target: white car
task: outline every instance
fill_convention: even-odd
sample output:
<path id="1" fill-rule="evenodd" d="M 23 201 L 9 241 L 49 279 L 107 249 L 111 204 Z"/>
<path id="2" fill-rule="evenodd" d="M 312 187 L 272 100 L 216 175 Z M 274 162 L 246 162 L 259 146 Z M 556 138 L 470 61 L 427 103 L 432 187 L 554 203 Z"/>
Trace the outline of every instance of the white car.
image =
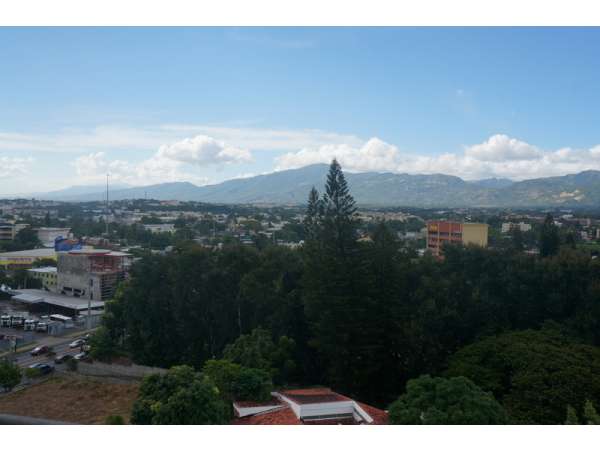
<path id="1" fill-rule="evenodd" d="M 74 357 L 75 360 L 81 360 L 87 357 L 87 353 L 86 352 L 83 352 L 76 354 Z"/>
<path id="2" fill-rule="evenodd" d="M 69 344 L 70 349 L 71 348 L 75 348 L 80 347 L 85 344 L 85 341 L 82 339 L 78 339 Z"/>

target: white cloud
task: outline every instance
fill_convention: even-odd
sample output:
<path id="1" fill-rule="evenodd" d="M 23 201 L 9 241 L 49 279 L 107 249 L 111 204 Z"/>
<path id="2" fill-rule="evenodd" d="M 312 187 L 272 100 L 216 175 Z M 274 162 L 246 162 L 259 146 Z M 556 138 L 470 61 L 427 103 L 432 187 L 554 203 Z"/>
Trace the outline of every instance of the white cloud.
<path id="1" fill-rule="evenodd" d="M 207 184 L 208 178 L 194 174 L 193 167 L 219 166 L 229 164 L 248 162 L 252 160 L 251 154 L 248 150 L 231 147 L 208 136 L 200 135 L 160 147 L 156 153 L 149 158 L 135 164 L 124 160 L 108 160 L 105 152 L 96 152 L 78 157 L 72 163 L 81 183 L 95 183 L 102 182 L 108 172 L 113 180 L 135 185 L 144 185 L 163 182 L 190 181 L 199 184 Z"/>
<path id="2" fill-rule="evenodd" d="M 16 151 L 21 150 L 41 152 L 66 153 L 97 152 L 115 150 L 153 150 L 165 145 L 169 145 L 175 141 L 187 139 L 190 135 L 207 135 L 217 140 L 227 142 L 229 146 L 251 150 L 266 150 L 293 151 L 306 147 L 312 147 L 330 144 L 360 145 L 362 140 L 355 136 L 328 132 L 322 130 L 308 129 L 297 130 L 191 124 L 161 124 L 163 125 L 132 127 L 124 126 L 100 126 L 89 129 L 66 129 L 51 133 L 29 134 L 0 131 L 0 150 Z"/>
<path id="3" fill-rule="evenodd" d="M 30 157 L 20 158 L 22 157 L 16 157 L 0 156 L 0 178 L 11 178 L 16 176 L 23 175 L 27 174 L 29 166 L 34 160 Z"/>
<path id="4" fill-rule="evenodd" d="M 200 165 L 208 165 L 226 163 L 252 162 L 252 156 L 248 150 L 227 146 L 223 143 L 205 135 L 199 135 L 195 137 L 182 140 L 169 145 L 161 146 L 158 152 L 159 157 L 181 162 Z"/>
<path id="5" fill-rule="evenodd" d="M 490 137 L 487 141 L 467 148 L 464 155 L 482 161 L 493 161 L 497 162 L 515 160 L 531 160 L 538 159 L 543 157 L 543 152 L 536 147 L 524 142 L 502 134 L 498 134 Z"/>
<path id="6" fill-rule="evenodd" d="M 287 153 L 276 159 L 277 163 L 277 169 L 281 170 L 284 169 L 295 168 L 318 163 L 328 163 L 335 158 L 343 165 L 345 169 L 352 171 L 394 171 L 400 160 L 400 153 L 398 148 L 377 138 L 372 138 L 363 145 L 356 147 L 344 144 L 340 145 L 328 145 L 322 146 L 315 150 L 306 148 L 294 153 Z"/>
<path id="7" fill-rule="evenodd" d="M 504 177 L 518 180 L 575 173 L 591 169 L 600 170 L 600 145 L 586 150 L 577 150 L 566 148 L 550 151 L 544 151 L 528 143 L 503 135 L 494 135 L 482 143 L 466 147 L 462 153 L 445 153 L 437 155 L 425 156 L 402 152 L 395 146 L 373 137 L 361 146 L 339 145 L 327 145 L 288 153 L 276 158 L 276 170 L 283 170 L 318 163 L 328 163 L 335 157 L 346 170 L 353 171 L 385 171 L 397 173 L 425 174 L 440 173 L 458 176 L 468 180 L 492 177 Z"/>

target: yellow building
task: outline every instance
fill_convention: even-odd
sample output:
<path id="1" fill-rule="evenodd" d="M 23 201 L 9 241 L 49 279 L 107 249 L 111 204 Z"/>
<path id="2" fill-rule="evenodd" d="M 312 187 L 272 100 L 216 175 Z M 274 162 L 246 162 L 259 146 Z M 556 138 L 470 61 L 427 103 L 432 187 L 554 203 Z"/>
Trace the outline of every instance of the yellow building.
<path id="1" fill-rule="evenodd" d="M 50 259 L 57 260 L 55 249 L 53 248 L 40 248 L 42 249 L 37 249 L 0 253 L 0 267 L 9 270 L 24 268 L 31 268 L 34 262 L 43 259 Z"/>
<path id="2" fill-rule="evenodd" d="M 488 233 L 489 225 L 481 223 L 463 223 L 462 240 L 464 245 L 472 244 L 477 245 L 483 247 L 487 247 L 488 243 Z"/>
<path id="3" fill-rule="evenodd" d="M 43 267 L 28 269 L 29 276 L 33 278 L 38 279 L 42 282 L 42 286 L 49 291 L 56 292 L 57 278 L 57 267 Z"/>
<path id="4" fill-rule="evenodd" d="M 427 249 L 431 251 L 435 256 L 441 256 L 441 251 L 444 244 L 449 243 L 461 243 L 464 245 L 474 244 L 482 247 L 487 247 L 488 241 L 488 225 L 480 223 L 466 223 L 446 221 L 429 221 L 427 224 Z"/>

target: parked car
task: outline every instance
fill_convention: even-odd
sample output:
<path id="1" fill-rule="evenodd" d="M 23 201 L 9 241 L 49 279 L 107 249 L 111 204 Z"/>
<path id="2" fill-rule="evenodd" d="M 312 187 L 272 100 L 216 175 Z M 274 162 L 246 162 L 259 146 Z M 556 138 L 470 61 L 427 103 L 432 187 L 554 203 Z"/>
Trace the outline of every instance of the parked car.
<path id="1" fill-rule="evenodd" d="M 70 349 L 71 348 L 75 348 L 80 347 L 85 344 L 85 341 L 82 339 L 78 339 L 69 344 Z"/>
<path id="2" fill-rule="evenodd" d="M 74 356 L 74 359 L 80 361 L 78 360 L 83 360 L 87 358 L 87 353 L 85 352 L 80 352 Z"/>
<path id="3" fill-rule="evenodd" d="M 72 359 L 73 359 L 73 355 L 69 354 L 65 354 L 60 356 L 59 356 L 54 360 L 55 362 L 55 364 L 60 364 L 65 363 Z"/>
<path id="4" fill-rule="evenodd" d="M 36 356 L 44 354 L 49 352 L 49 347 L 47 346 L 39 346 L 35 348 L 30 352 L 31 356 Z"/>
<path id="5" fill-rule="evenodd" d="M 34 369 L 39 370 L 39 371 L 41 375 L 45 375 L 50 373 L 54 371 L 54 367 L 48 364 L 42 363 L 37 363 L 30 366 L 29 367 L 30 369 Z"/>

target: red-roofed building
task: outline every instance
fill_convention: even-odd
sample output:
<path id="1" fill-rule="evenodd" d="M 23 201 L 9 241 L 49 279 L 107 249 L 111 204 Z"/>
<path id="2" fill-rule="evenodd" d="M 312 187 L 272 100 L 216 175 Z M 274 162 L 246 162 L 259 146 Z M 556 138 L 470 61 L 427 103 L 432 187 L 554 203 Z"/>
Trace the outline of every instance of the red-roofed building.
<path id="1" fill-rule="evenodd" d="M 248 402 L 235 402 L 233 405 L 236 417 L 232 423 L 236 425 L 299 425 L 303 424 L 320 425 L 346 424 L 351 425 L 365 424 L 378 425 L 388 424 L 388 412 L 364 404 L 325 388 L 308 388 L 273 392 L 271 401 L 262 403 Z"/>

